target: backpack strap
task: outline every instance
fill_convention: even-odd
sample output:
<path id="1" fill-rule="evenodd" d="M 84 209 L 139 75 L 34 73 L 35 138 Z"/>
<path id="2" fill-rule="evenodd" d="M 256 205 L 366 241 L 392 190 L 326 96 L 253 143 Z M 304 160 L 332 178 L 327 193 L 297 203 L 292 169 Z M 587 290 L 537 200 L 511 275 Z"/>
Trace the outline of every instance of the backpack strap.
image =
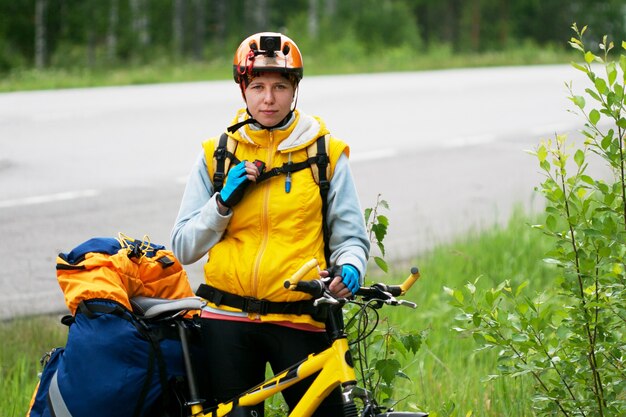
<path id="1" fill-rule="evenodd" d="M 308 159 L 302 163 L 286 163 L 281 167 L 277 167 L 263 173 L 257 178 L 257 183 L 281 174 L 289 174 L 310 167 L 314 180 L 319 186 L 322 203 L 322 223 L 325 248 L 325 257 L 328 265 L 330 260 L 330 251 L 329 246 L 330 232 L 327 224 L 328 194 L 330 186 L 331 168 L 329 152 L 330 142 L 329 135 L 322 135 L 306 148 Z M 241 161 L 236 158 L 235 153 L 237 146 L 237 141 L 224 133 L 220 137 L 213 155 L 213 184 L 215 192 L 219 192 L 222 188 L 231 163 L 237 164 Z"/>
<path id="2" fill-rule="evenodd" d="M 322 201 L 322 227 L 324 242 L 324 251 L 327 265 L 330 265 L 330 250 L 329 246 L 330 232 L 327 222 L 328 200 L 328 194 L 330 186 L 330 176 L 331 172 L 329 152 L 329 144 L 330 141 L 326 135 L 320 137 L 306 149 L 309 156 L 309 161 L 314 178 L 319 187 Z"/>
<path id="3" fill-rule="evenodd" d="M 328 158 L 330 142 L 327 137 L 327 134 L 316 139 L 317 140 L 307 147 L 307 153 L 313 176 L 316 183 L 321 184 L 320 180 L 323 176 L 325 180 L 330 180 L 331 174 L 331 169 L 329 157 Z M 322 158 L 321 160 L 317 160 L 318 156 Z M 320 172 L 321 170 L 325 172 Z"/>
<path id="4" fill-rule="evenodd" d="M 225 177 L 229 170 L 231 162 L 237 165 L 240 161 L 236 158 L 235 153 L 237 146 L 237 141 L 229 136 L 224 132 L 220 137 L 213 155 L 213 162 L 214 170 L 213 179 L 214 192 L 220 192 L 223 186 Z"/>

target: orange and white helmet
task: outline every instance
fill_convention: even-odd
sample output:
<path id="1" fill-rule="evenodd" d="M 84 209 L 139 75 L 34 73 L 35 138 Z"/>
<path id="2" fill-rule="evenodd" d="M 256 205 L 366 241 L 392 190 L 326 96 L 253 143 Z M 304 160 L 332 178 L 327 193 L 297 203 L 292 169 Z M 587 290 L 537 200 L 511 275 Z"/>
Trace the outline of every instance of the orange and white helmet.
<path id="1" fill-rule="evenodd" d="M 298 47 L 292 39 L 280 33 L 272 32 L 262 32 L 250 36 L 243 41 L 237 49 L 233 62 L 233 74 L 235 81 L 244 88 L 249 79 L 253 74 L 263 72 L 276 72 L 293 75 L 297 84 L 303 78 L 303 59 Z"/>

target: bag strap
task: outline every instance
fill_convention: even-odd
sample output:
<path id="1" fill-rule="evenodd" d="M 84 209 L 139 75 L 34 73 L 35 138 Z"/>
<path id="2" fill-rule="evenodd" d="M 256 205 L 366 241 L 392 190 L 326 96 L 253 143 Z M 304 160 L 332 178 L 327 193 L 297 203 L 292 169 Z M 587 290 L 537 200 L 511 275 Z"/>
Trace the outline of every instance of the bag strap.
<path id="1" fill-rule="evenodd" d="M 231 163 L 238 164 L 240 161 L 236 158 L 235 153 L 237 145 L 237 141 L 229 136 L 225 133 L 222 133 L 214 152 L 213 157 L 214 168 L 213 181 L 214 191 L 218 193 L 222 189 L 227 172 L 228 173 Z"/>
<path id="2" fill-rule="evenodd" d="M 324 252 L 327 265 L 330 265 L 330 250 L 329 246 L 330 238 L 330 231 L 327 222 L 328 200 L 328 194 L 330 186 L 330 160 L 328 152 L 329 142 L 325 136 L 321 136 L 316 141 L 317 152 L 314 158 L 318 173 L 318 177 L 317 181 L 319 186 L 322 203 L 322 227 L 324 243 Z M 313 169 L 313 164 L 310 165 Z"/>
<path id="3" fill-rule="evenodd" d="M 286 162 L 280 167 L 274 168 L 261 174 L 257 179 L 258 183 L 282 174 L 289 174 L 310 167 L 314 180 L 319 186 L 322 203 L 322 229 L 324 241 L 324 252 L 327 265 L 330 265 L 330 250 L 329 246 L 330 236 L 330 231 L 327 224 L 328 194 L 330 186 L 331 168 L 329 153 L 330 141 L 328 135 L 322 135 L 307 147 L 307 160 L 299 163 Z M 231 163 L 239 164 L 239 160 L 235 155 L 237 144 L 236 140 L 223 133 L 220 137 L 213 155 L 214 171 L 212 180 L 215 193 L 219 192 L 222 188 Z"/>
<path id="4" fill-rule="evenodd" d="M 155 361 L 158 367 L 159 378 L 162 388 L 162 392 L 164 404 L 169 402 L 166 364 L 157 338 L 148 325 L 147 325 L 133 313 L 114 301 L 101 299 L 82 300 L 78 307 L 79 313 L 83 314 L 90 319 L 95 319 L 103 314 L 111 314 L 123 319 L 132 324 L 135 328 L 149 343 L 151 347 L 149 354 L 149 359 L 147 372 L 145 380 L 134 410 L 133 417 L 139 417 L 142 413 L 145 400 L 148 394 L 154 371 Z"/>

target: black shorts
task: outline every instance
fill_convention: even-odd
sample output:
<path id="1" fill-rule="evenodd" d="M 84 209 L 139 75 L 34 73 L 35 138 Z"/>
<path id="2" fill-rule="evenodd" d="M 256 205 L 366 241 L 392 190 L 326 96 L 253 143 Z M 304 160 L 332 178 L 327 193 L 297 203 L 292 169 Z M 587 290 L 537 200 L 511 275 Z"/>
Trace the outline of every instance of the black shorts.
<path id="1" fill-rule="evenodd" d="M 326 332 L 311 332 L 269 323 L 257 323 L 210 319 L 200 319 L 202 340 L 201 368 L 203 369 L 203 382 L 201 386 L 201 395 L 212 405 L 229 400 L 265 380 L 266 365 L 269 363 L 273 372 L 278 373 L 303 360 L 310 354 L 320 352 L 331 346 Z M 314 416 L 343 416 L 343 411 L 340 388 L 338 386 L 320 406 Z M 315 375 L 283 391 L 283 395 L 290 410 L 296 405 L 314 379 Z M 257 412 L 263 413 L 262 405 Z"/>

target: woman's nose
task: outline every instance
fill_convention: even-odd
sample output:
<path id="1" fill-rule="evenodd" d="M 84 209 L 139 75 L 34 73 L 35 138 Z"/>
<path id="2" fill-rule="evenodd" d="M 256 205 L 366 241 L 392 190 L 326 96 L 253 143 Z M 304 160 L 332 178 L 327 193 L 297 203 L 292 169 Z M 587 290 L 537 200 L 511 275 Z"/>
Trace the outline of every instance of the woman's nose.
<path id="1" fill-rule="evenodd" d="M 267 89 L 264 95 L 264 102 L 269 103 L 273 103 L 274 101 L 274 95 L 272 90 L 271 89 Z"/>

